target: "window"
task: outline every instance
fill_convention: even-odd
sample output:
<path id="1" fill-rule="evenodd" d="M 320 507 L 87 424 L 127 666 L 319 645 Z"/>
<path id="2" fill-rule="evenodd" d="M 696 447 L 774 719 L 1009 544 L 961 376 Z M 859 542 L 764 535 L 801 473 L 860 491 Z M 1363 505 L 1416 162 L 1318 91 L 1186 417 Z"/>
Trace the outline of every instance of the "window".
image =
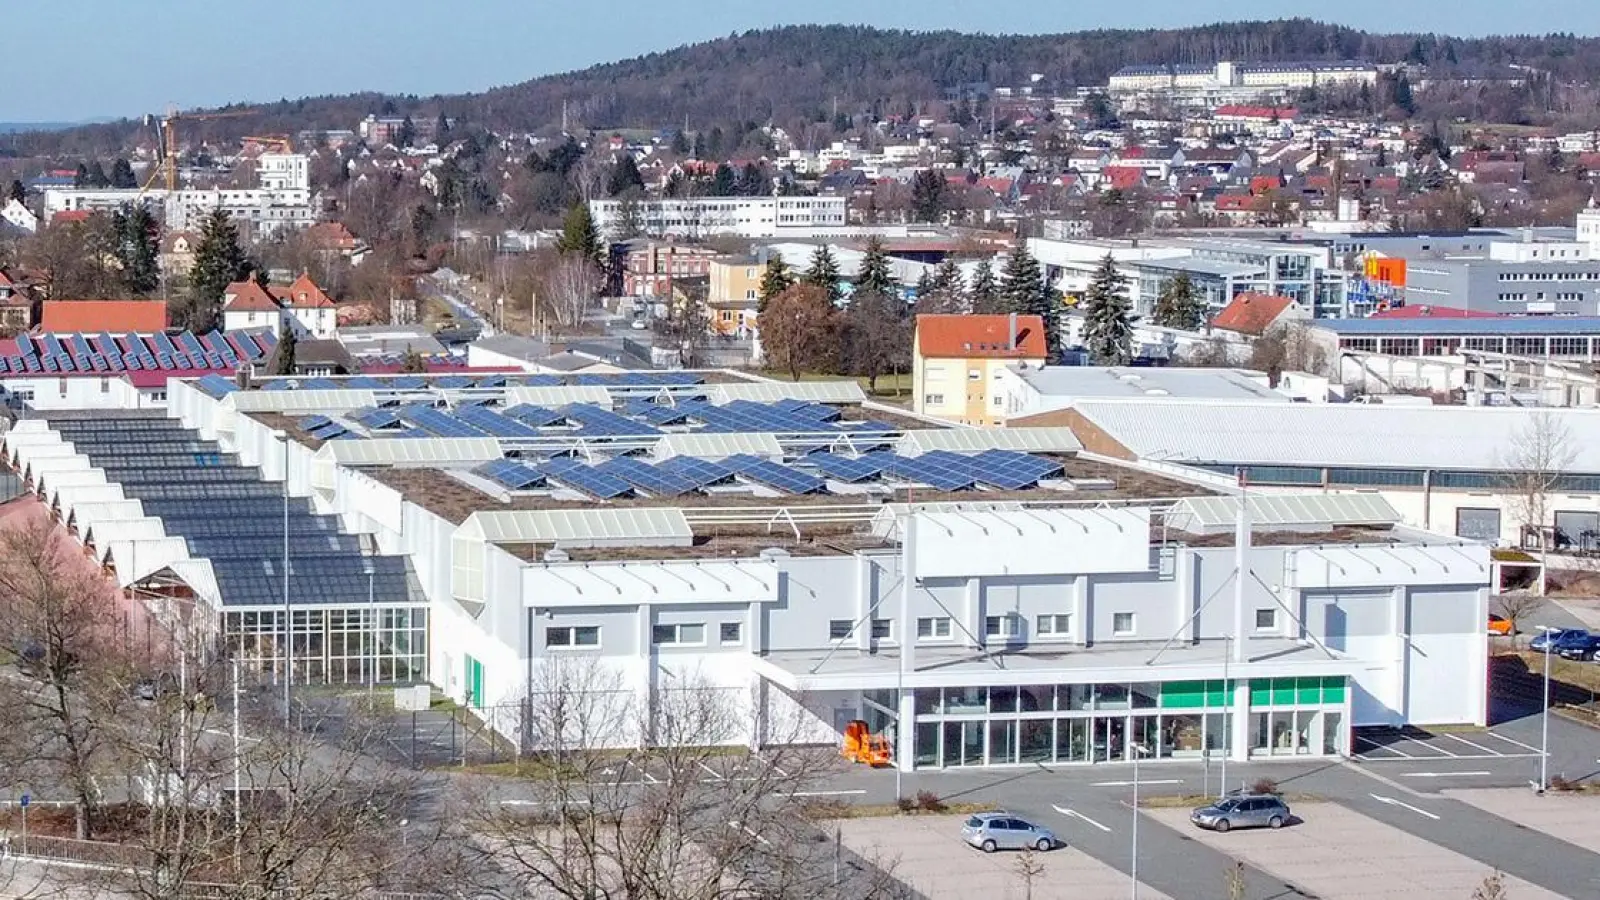
<path id="1" fill-rule="evenodd" d="M 1015 616 L 1007 615 L 989 616 L 985 618 L 985 636 L 990 637 L 1010 638 L 1018 635 L 1018 621 Z"/>
<path id="2" fill-rule="evenodd" d="M 704 624 L 679 624 L 655 625 L 652 630 L 652 643 L 658 645 L 699 645 L 704 643 Z"/>
<path id="3" fill-rule="evenodd" d="M 840 620 L 830 620 L 829 627 L 829 637 L 833 640 L 840 640 L 847 639 L 850 635 L 853 629 L 853 622 L 850 620 L 838 619 Z"/>
<path id="4" fill-rule="evenodd" d="M 736 622 L 724 622 L 719 627 L 719 635 L 721 643 L 726 644 L 735 644 L 742 643 L 742 623 Z"/>
<path id="5" fill-rule="evenodd" d="M 924 404 L 930 406 L 940 406 L 944 404 L 945 400 L 944 395 L 940 394 L 926 394 L 924 398 Z"/>
<path id="6" fill-rule="evenodd" d="M 919 639 L 948 639 L 952 633 L 950 617 L 922 617 L 917 620 L 917 635 Z"/>
<path id="7" fill-rule="evenodd" d="M 1468 508 L 1464 507 L 1457 510 L 1455 536 L 1478 540 L 1498 541 L 1502 533 L 1501 510 L 1492 508 Z"/>
<path id="8" fill-rule="evenodd" d="M 1120 612 L 1113 615 L 1113 633 L 1117 635 L 1132 635 L 1135 631 L 1135 614 L 1130 612 Z"/>
<path id="9" fill-rule="evenodd" d="M 1276 609 L 1270 608 L 1263 608 L 1255 610 L 1255 626 L 1257 630 L 1274 630 L 1277 626 Z"/>
<path id="10" fill-rule="evenodd" d="M 546 638 L 545 647 L 598 647 L 600 643 L 600 630 L 598 626 L 552 626 L 545 629 Z"/>
<path id="11" fill-rule="evenodd" d="M 1036 634 L 1040 636 L 1064 636 L 1070 634 L 1070 614 L 1044 614 L 1036 617 L 1035 628 Z"/>
<path id="12" fill-rule="evenodd" d="M 968 381 L 979 381 L 982 377 L 982 372 L 978 369 L 968 369 Z"/>
<path id="13" fill-rule="evenodd" d="M 893 636 L 893 623 L 891 619 L 883 618 L 875 618 L 871 620 L 871 637 L 875 640 L 890 640 Z"/>

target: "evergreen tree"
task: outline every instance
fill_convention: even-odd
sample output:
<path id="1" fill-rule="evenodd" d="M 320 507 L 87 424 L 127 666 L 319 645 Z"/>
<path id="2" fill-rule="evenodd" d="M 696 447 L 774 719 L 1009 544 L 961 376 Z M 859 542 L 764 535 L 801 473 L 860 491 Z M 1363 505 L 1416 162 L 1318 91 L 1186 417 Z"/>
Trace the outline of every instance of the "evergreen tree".
<path id="1" fill-rule="evenodd" d="M 814 253 L 810 265 L 802 280 L 806 283 L 825 290 L 829 302 L 837 305 L 842 298 L 842 291 L 840 285 L 840 275 L 838 265 L 827 244 L 821 244 Z"/>
<path id="2" fill-rule="evenodd" d="M 1025 246 L 1020 246 L 1009 257 L 1000 279 L 999 294 L 1005 311 L 1020 314 L 1028 312 L 1036 303 L 1036 298 L 1044 292 L 1044 281 L 1038 262 L 1027 250 Z"/>
<path id="3" fill-rule="evenodd" d="M 252 268 L 251 262 L 240 247 L 237 229 L 226 212 L 217 209 L 209 213 L 202 224 L 200 238 L 195 250 L 193 263 L 189 276 L 189 292 L 181 306 L 173 311 L 175 321 L 192 331 L 200 333 L 214 329 L 218 322 L 220 307 L 226 287 L 249 276 Z"/>
<path id="4" fill-rule="evenodd" d="M 89 188 L 104 188 L 109 187 L 111 183 L 100 160 L 94 160 L 89 163 L 86 172 L 86 183 Z"/>
<path id="5" fill-rule="evenodd" d="M 767 305 L 773 297 L 794 284 L 794 278 L 787 265 L 780 256 L 774 255 L 767 262 L 760 282 L 758 294 L 758 314 L 765 311 Z"/>
<path id="6" fill-rule="evenodd" d="M 450 141 L 451 129 L 449 119 L 441 109 L 435 124 L 435 142 L 438 146 L 443 147 Z"/>
<path id="7" fill-rule="evenodd" d="M 1132 356 L 1132 327 L 1126 290 L 1126 279 L 1117 269 L 1113 257 L 1108 253 L 1102 260 L 1093 275 L 1085 297 L 1083 338 L 1094 363 L 1098 365 L 1124 365 Z"/>
<path id="8" fill-rule="evenodd" d="M 1176 277 L 1167 281 L 1163 286 L 1152 313 L 1152 319 L 1155 324 L 1165 327 L 1193 331 L 1199 330 L 1206 323 L 1207 305 L 1197 291 L 1187 272 L 1180 272 Z"/>
<path id="9" fill-rule="evenodd" d="M 594 223 L 587 204 L 580 202 L 573 205 L 566 214 L 563 221 L 562 231 L 555 248 L 563 255 L 574 254 L 592 262 L 597 267 L 604 268 L 604 246 Z"/>
<path id="10" fill-rule="evenodd" d="M 115 242 L 114 255 L 120 264 L 122 278 L 129 292 L 137 296 L 154 294 L 160 285 L 158 257 L 159 227 L 147 207 L 142 204 L 126 204 L 112 215 L 112 229 Z"/>
<path id="11" fill-rule="evenodd" d="M 642 191 L 644 187 L 643 179 L 632 154 L 624 151 L 610 172 L 607 183 L 607 194 L 613 198 L 618 197 L 630 190 Z"/>
<path id="12" fill-rule="evenodd" d="M 402 148 L 411 147 L 416 137 L 416 128 L 411 116 L 406 115 L 396 134 L 395 146 Z"/>
<path id="13" fill-rule="evenodd" d="M 959 295 L 962 291 L 963 286 L 961 272 L 953 257 L 946 257 L 933 272 L 933 286 L 935 290 L 955 296 Z"/>
<path id="14" fill-rule="evenodd" d="M 427 371 L 426 361 L 420 352 L 413 347 L 408 347 L 403 357 L 400 372 L 408 374 L 421 374 Z"/>
<path id="15" fill-rule="evenodd" d="M 8 200 L 13 200 L 19 203 L 25 202 L 26 198 L 26 191 L 24 186 L 21 181 L 17 179 L 13 179 L 10 184 L 6 195 Z"/>
<path id="16" fill-rule="evenodd" d="M 911 187 L 913 216 L 916 221 L 930 223 L 938 223 L 942 220 L 947 204 L 947 186 L 944 175 L 932 169 L 925 169 L 917 172 L 912 181 Z"/>
<path id="17" fill-rule="evenodd" d="M 771 193 L 771 182 L 754 162 L 748 162 L 744 167 L 739 177 L 739 194 L 747 196 L 763 196 Z"/>
<path id="18" fill-rule="evenodd" d="M 114 162 L 110 174 L 110 183 L 113 188 L 124 189 L 132 189 L 138 186 L 136 177 L 131 165 L 126 158 L 119 157 Z"/>
<path id="19" fill-rule="evenodd" d="M 711 196 L 725 197 L 737 195 L 737 177 L 732 167 L 726 163 L 719 163 L 715 170 L 711 187 Z"/>
<path id="20" fill-rule="evenodd" d="M 691 153 L 691 146 L 684 131 L 679 130 L 674 132 L 670 145 L 670 149 L 674 155 L 681 157 Z"/>
<path id="21" fill-rule="evenodd" d="M 73 178 L 73 188 L 84 188 L 89 187 L 89 176 L 88 169 L 85 163 L 78 162 Z"/>
<path id="22" fill-rule="evenodd" d="M 695 137 L 692 149 L 692 157 L 698 160 L 705 160 L 707 151 L 704 134 L 697 133 Z"/>
<path id="23" fill-rule="evenodd" d="M 297 338 L 293 329 L 285 323 L 280 330 L 279 339 L 273 358 L 272 375 L 287 376 L 296 374 L 296 362 Z"/>
<path id="24" fill-rule="evenodd" d="M 871 293 L 892 297 L 897 294 L 896 285 L 885 248 L 881 239 L 875 235 L 869 239 L 862 261 L 861 266 L 854 283 L 856 294 Z"/>
<path id="25" fill-rule="evenodd" d="M 984 258 L 974 269 L 967 294 L 967 305 L 973 313 L 983 314 L 1001 311 L 1002 301 L 996 282 L 992 261 Z"/>
<path id="26" fill-rule="evenodd" d="M 680 170 L 675 169 L 669 175 L 663 191 L 667 198 L 680 198 L 687 195 L 687 181 Z"/>

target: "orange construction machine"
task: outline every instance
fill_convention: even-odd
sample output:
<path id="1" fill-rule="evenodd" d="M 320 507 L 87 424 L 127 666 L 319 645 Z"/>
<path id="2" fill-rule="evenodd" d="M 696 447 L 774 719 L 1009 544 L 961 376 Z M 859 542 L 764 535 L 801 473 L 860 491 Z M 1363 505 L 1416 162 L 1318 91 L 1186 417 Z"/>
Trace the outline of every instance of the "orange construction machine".
<path id="1" fill-rule="evenodd" d="M 846 725 L 841 753 L 846 759 L 852 762 L 866 764 L 876 767 L 892 765 L 892 753 L 888 738 L 881 734 L 870 734 L 865 720 L 852 720 Z"/>

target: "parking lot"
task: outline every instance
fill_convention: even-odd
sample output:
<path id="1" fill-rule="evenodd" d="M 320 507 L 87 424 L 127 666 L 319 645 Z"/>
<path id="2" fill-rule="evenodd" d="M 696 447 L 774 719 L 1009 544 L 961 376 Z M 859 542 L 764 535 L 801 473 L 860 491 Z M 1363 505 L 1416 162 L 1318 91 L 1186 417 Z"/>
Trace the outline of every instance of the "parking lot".
<path id="1" fill-rule="evenodd" d="M 1357 728 L 1353 734 L 1352 757 L 1365 762 L 1401 761 L 1405 760 L 1502 759 L 1538 758 L 1539 747 L 1489 728 L 1460 732 L 1431 732 L 1421 728 L 1408 728 Z"/>
<path id="2" fill-rule="evenodd" d="M 1199 830 L 1190 825 L 1186 808 L 1150 810 L 1149 817 L 1167 826 L 1194 835 L 1194 839 L 1281 879 L 1299 894 L 1327 900 L 1393 900 L 1422 897 L 1468 898 L 1494 868 L 1490 865 L 1462 855 L 1333 803 L 1298 804 L 1293 811 L 1302 822 L 1279 830 L 1234 831 L 1224 834 Z M 1505 876 L 1506 893 L 1517 900 L 1558 900 L 1562 896 L 1516 878 Z"/>
<path id="3" fill-rule="evenodd" d="M 987 855 L 963 843 L 959 833 L 963 815 L 847 819 L 838 823 L 842 840 L 852 851 L 890 872 L 929 900 L 961 900 L 978 897 L 1001 900 L 1009 898 L 1107 900 L 1126 898 L 1131 890 L 1128 876 L 1068 844 L 1046 853 L 999 852 Z M 1137 895 L 1148 900 L 1164 900 L 1167 895 L 1143 885 Z M 1023 870 L 1035 865 L 1031 879 Z"/>

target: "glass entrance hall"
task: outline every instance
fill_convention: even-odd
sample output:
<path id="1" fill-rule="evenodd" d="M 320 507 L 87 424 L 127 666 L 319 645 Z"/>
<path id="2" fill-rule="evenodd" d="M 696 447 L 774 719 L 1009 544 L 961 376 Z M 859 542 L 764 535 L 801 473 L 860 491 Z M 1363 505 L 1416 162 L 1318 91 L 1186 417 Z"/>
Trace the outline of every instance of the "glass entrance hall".
<path id="1" fill-rule="evenodd" d="M 914 726 L 909 730 L 910 746 L 900 748 L 919 769 L 1026 764 L 1086 764 L 1132 760 L 1135 746 L 1143 748 L 1143 759 L 1176 759 L 1226 755 L 1233 750 L 1232 734 L 1247 744 L 1233 757 L 1288 755 L 1329 756 L 1346 753 L 1346 684 L 1341 675 L 1226 682 L 1221 680 L 927 689 L 913 691 Z M 1240 721 L 1240 701 L 1248 699 L 1246 718 Z"/>

